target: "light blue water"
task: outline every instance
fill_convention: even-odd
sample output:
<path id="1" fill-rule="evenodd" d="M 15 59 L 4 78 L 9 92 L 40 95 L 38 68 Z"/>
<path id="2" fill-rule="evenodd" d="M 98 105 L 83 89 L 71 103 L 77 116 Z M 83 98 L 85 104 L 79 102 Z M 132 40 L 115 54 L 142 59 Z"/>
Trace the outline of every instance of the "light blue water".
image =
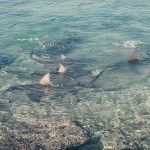
<path id="1" fill-rule="evenodd" d="M 0 120 L 2 121 L 5 115 L 8 121 L 16 119 L 17 122 L 28 122 L 27 120 L 37 119 L 35 118 L 49 119 L 57 117 L 64 117 L 70 121 L 75 120 L 79 122 L 92 133 L 92 138 L 96 137 L 100 138 L 100 143 L 104 149 L 139 148 L 148 149 L 150 141 L 148 137 L 150 130 L 150 63 L 150 9 L 150 4 L 149 0 L 131 0 L 75 0 L 56 0 L 47 0 L 41 1 L 35 0 L 31 1 L 19 0 L 15 1 L 1 0 L 0 3 L 0 80 Z M 34 83 L 38 83 L 44 73 L 51 72 L 55 72 L 58 67 L 58 64 L 46 66 L 38 63 L 29 57 L 33 48 L 35 54 L 41 60 L 54 60 L 59 59 L 61 53 L 64 53 L 70 59 L 88 62 L 84 65 L 66 65 L 67 69 L 76 72 L 86 70 L 86 75 L 75 78 L 71 76 L 67 77 L 65 76 L 61 77 L 52 73 L 51 79 L 54 84 L 64 83 L 70 85 L 70 90 L 59 89 L 51 90 L 47 90 L 46 95 L 43 96 L 43 91 L 22 90 L 16 91 L 5 91 L 15 85 L 25 85 Z M 140 60 L 137 64 L 129 65 L 127 61 L 134 50 L 138 51 L 138 56 Z M 111 69 L 106 70 L 96 81 L 89 85 L 90 82 L 93 78 L 90 72 L 104 70 L 109 66 Z M 80 82 L 81 87 L 74 84 Z M 112 69 L 111 66 L 117 66 Z M 34 75 L 32 74 L 41 74 L 42 75 Z"/>

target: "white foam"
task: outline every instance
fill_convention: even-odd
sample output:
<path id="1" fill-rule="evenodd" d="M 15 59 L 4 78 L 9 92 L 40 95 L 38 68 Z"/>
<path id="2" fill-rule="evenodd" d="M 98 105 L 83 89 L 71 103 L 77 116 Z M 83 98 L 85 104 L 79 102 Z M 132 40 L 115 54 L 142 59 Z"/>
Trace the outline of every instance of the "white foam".
<path id="1" fill-rule="evenodd" d="M 120 44 L 118 43 L 113 43 L 114 46 L 120 46 Z"/>
<path id="2" fill-rule="evenodd" d="M 34 41 L 38 41 L 40 39 L 36 37 L 34 38 L 30 37 L 32 38 L 22 38 L 24 39 L 19 38 L 16 40 L 21 41 L 30 41 L 30 42 Z"/>
<path id="3" fill-rule="evenodd" d="M 123 46 L 127 48 L 135 48 L 140 44 L 143 42 L 136 40 L 126 40 L 128 41 L 124 41 Z"/>
<path id="4" fill-rule="evenodd" d="M 43 47 L 42 48 L 43 50 L 46 46 L 41 42 L 39 42 L 39 45 Z"/>
<path id="5" fill-rule="evenodd" d="M 43 50 L 46 46 L 44 44 L 38 40 L 40 39 L 36 37 L 34 38 L 30 37 L 32 38 L 21 38 L 23 39 L 19 38 L 16 40 L 21 41 L 28 41 L 30 42 L 39 41 L 38 43 L 40 47 L 41 46 Z"/>

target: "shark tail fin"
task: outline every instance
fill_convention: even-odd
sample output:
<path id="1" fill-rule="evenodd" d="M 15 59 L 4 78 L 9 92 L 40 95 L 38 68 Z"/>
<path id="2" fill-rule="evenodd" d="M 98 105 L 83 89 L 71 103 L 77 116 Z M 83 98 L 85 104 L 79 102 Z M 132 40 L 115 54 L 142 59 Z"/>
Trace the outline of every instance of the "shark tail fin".
<path id="1" fill-rule="evenodd" d="M 39 83 L 40 85 L 47 86 L 52 85 L 51 81 L 50 80 L 50 73 L 46 73 L 48 74 L 45 74 L 42 78 Z"/>
<path id="2" fill-rule="evenodd" d="M 138 55 L 137 51 L 134 51 L 130 57 L 128 61 L 129 63 L 133 63 L 137 61 L 138 61 Z"/>
<path id="3" fill-rule="evenodd" d="M 34 52 L 34 48 L 32 48 L 32 50 L 30 54 L 30 59 L 36 61 L 38 63 L 43 64 L 45 63 L 39 60 L 39 59 L 34 56 L 35 55 Z"/>
<path id="4" fill-rule="evenodd" d="M 67 59 L 65 55 L 61 54 L 60 56 L 60 60 L 65 61 Z"/>
<path id="5" fill-rule="evenodd" d="M 62 73 L 62 74 L 66 72 L 67 70 L 66 66 L 65 68 L 61 63 L 59 66 L 58 73 Z"/>
<path id="6" fill-rule="evenodd" d="M 33 55 L 33 47 L 32 50 L 30 54 L 30 58 L 34 60 Z"/>
<path id="7" fill-rule="evenodd" d="M 98 75 L 96 75 L 92 81 L 93 82 L 95 82 L 106 70 L 107 69 L 101 71 L 101 73 L 100 71 Z"/>

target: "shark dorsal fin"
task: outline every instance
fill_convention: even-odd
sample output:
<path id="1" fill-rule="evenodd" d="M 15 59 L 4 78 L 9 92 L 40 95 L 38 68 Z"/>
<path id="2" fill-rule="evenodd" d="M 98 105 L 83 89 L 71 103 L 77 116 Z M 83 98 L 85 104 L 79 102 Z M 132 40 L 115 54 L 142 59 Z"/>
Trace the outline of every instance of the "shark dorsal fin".
<path id="1" fill-rule="evenodd" d="M 62 73 L 62 74 L 66 72 L 67 71 L 67 67 L 66 69 L 61 63 L 59 66 L 58 73 Z"/>
<path id="2" fill-rule="evenodd" d="M 47 86 L 52 85 L 51 81 L 50 80 L 50 73 L 46 73 L 48 74 L 45 74 L 42 78 L 39 83 L 40 85 Z"/>
<path id="3" fill-rule="evenodd" d="M 60 60 L 65 61 L 66 60 L 66 56 L 62 54 L 61 53 Z"/>
<path id="4" fill-rule="evenodd" d="M 138 55 L 137 51 L 134 51 L 130 57 L 128 61 L 130 63 L 136 62 L 138 59 Z"/>

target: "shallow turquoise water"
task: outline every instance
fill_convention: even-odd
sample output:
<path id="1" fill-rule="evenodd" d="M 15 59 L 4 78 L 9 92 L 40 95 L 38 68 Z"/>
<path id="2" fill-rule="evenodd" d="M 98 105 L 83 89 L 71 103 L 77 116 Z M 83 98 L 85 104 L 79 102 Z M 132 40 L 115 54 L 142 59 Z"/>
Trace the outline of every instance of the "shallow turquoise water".
<path id="1" fill-rule="evenodd" d="M 129 147 L 128 144 L 121 144 L 117 135 L 114 140 L 111 132 L 109 138 L 105 135 L 105 131 L 110 127 L 115 130 L 122 130 L 128 134 L 132 134 L 131 139 L 137 140 L 143 148 L 148 149 L 149 139 L 141 140 L 143 136 L 149 135 L 150 120 L 149 122 L 150 114 L 150 57 L 150 30 L 149 26 L 150 20 L 150 4 L 149 0 L 134 0 L 130 1 L 118 0 L 85 0 L 67 1 L 58 0 L 57 2 L 53 0 L 37 1 L 39 0 L 29 1 L 22 0 L 14 1 L 0 0 L 0 53 L 2 57 L 0 57 L 0 99 L 0 117 L 3 121 L 3 116 L 7 116 L 9 120 L 17 119 L 20 121 L 18 116 L 23 116 L 23 118 L 50 118 L 55 115 L 60 116 L 63 114 L 67 119 L 80 121 L 86 127 L 90 129 L 94 136 L 101 136 L 101 140 L 104 148 L 109 149 L 122 148 Z M 32 49 L 37 58 L 44 61 L 49 60 L 58 60 L 62 52 L 70 59 L 81 61 L 86 63 L 82 65 L 80 64 L 66 65 L 69 71 L 86 73 L 84 76 L 61 76 L 53 74 L 58 67 L 57 63 L 53 65 L 46 65 L 40 64 L 30 58 Z M 13 86 L 25 85 L 34 83 L 38 83 L 43 74 L 48 72 L 52 72 L 51 79 L 54 84 L 67 84 L 70 88 L 55 89 L 42 91 L 21 89 L 9 91 L 5 90 Z M 140 61 L 136 64 L 131 65 L 126 62 L 134 50 L 137 50 Z M 91 72 L 101 71 L 107 69 L 94 83 Z M 117 147 L 117 141 L 120 145 Z"/>

